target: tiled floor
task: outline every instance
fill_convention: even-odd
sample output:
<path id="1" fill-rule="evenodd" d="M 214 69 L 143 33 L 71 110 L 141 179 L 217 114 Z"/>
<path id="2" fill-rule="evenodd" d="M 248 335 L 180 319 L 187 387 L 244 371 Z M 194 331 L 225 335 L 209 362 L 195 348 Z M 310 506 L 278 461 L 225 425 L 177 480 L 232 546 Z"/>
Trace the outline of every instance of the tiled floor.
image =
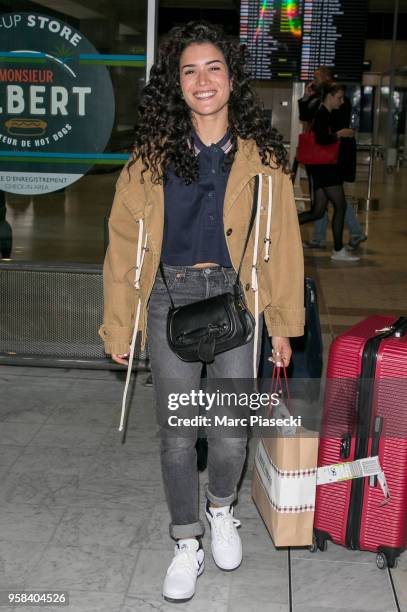
<path id="1" fill-rule="evenodd" d="M 123 447 L 117 429 L 118 403 L 124 376 L 120 373 L 10 367 L 2 367 L 0 378 L 2 393 L 0 412 L 1 433 L 0 444 L 0 589 L 64 590 L 69 592 L 71 612 L 118 612 L 174 609 L 173 605 L 163 603 L 160 594 L 162 579 L 172 554 L 172 546 L 168 536 L 168 517 L 161 486 L 151 389 L 142 385 L 147 374 L 139 374 L 134 389 L 134 399 L 127 442 Z M 245 552 L 243 564 L 236 572 L 224 573 L 216 569 L 211 558 L 206 536 L 207 562 L 194 599 L 181 608 L 190 611 L 304 611 L 314 612 L 346 610 L 392 612 L 397 610 L 388 572 L 376 569 L 374 554 L 350 551 L 330 544 L 327 552 L 312 554 L 307 549 L 278 550 L 274 548 L 250 498 L 250 467 L 240 491 L 237 515 L 242 521 L 241 534 Z M 403 554 L 399 567 L 391 571 L 402 610 L 407 610 L 406 574 L 407 560 Z M 8 612 L 15 608 L 0 607 Z"/>
<path id="2" fill-rule="evenodd" d="M 172 555 L 172 544 L 168 536 L 168 518 L 161 485 L 151 388 L 144 387 L 145 373 L 137 375 L 127 443 L 121 446 L 117 425 L 123 373 L 2 366 L 0 374 L 0 589 L 69 590 L 71 612 L 142 612 L 150 610 L 174 610 L 174 605 L 164 603 L 160 594 L 163 575 Z M 242 566 L 236 572 L 224 573 L 216 569 L 210 556 L 208 536 L 204 541 L 207 565 L 192 601 L 178 608 L 193 612 L 276 612 L 407 611 L 407 553 L 403 554 L 396 570 L 378 571 L 373 554 L 352 551 L 330 544 L 326 553 L 311 554 L 307 549 L 275 550 L 251 500 L 249 469 L 243 482 L 236 513 L 242 524 L 241 533 L 245 554 Z M 407 185 L 407 170 L 382 181 L 383 175 L 378 170 L 375 188 L 380 200 L 380 210 L 368 213 L 368 238 L 361 251 L 363 257 L 359 265 L 331 262 L 328 251 L 305 252 L 307 273 L 317 280 L 324 340 L 326 352 L 334 335 L 370 313 L 407 313 L 407 205 L 404 195 Z M 50 260 L 57 246 L 62 259 L 89 262 L 100 261 L 103 248 L 102 217 L 111 194 L 114 175 L 87 178 L 55 198 L 48 196 L 28 203 L 17 197 L 8 198 L 8 217 L 13 226 L 16 258 Z M 100 199 L 90 198 L 94 180 L 101 180 L 106 187 Z M 352 195 L 362 195 L 367 185 L 360 183 L 348 191 Z M 11 612 L 17 608 L 0 606 L 0 611 Z M 24 607 L 26 611 L 58 608 Z M 305 227 L 302 232 L 306 238 L 311 228 Z M 366 222 L 365 212 L 360 212 L 361 221 Z"/>

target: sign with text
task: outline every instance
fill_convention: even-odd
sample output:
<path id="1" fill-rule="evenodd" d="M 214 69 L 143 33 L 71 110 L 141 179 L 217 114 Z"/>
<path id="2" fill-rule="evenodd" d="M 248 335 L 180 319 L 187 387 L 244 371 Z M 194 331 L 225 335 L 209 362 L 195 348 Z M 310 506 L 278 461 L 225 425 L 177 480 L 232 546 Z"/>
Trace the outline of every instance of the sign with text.
<path id="1" fill-rule="evenodd" d="M 68 186 L 77 180 L 90 169 L 92 156 L 103 152 L 111 134 L 115 111 L 113 87 L 107 68 L 97 62 L 98 53 L 91 43 L 76 29 L 53 17 L 31 13 L 11 13 L 0 16 L 0 190 L 12 193 L 35 195 L 51 192 Z"/>

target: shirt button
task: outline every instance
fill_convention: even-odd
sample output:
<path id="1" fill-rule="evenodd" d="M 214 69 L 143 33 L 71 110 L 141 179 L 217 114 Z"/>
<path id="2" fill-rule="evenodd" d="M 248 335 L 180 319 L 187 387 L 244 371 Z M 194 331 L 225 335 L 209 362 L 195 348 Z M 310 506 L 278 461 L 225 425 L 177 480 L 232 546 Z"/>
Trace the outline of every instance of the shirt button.
<path id="1" fill-rule="evenodd" d="M 231 235 L 233 231 L 232 228 L 230 228 L 226 231 L 226 235 L 229 236 Z"/>
<path id="2" fill-rule="evenodd" d="M 214 191 L 210 191 L 209 193 L 208 191 L 208 196 L 209 198 L 213 198 L 215 194 Z"/>
<path id="3" fill-rule="evenodd" d="M 213 167 L 211 171 L 213 175 L 214 173 L 215 175 L 216 171 Z"/>
<path id="4" fill-rule="evenodd" d="M 209 218 L 212 222 L 214 219 L 214 215 L 209 215 Z"/>
<path id="5" fill-rule="evenodd" d="M 248 291 L 250 289 L 250 285 L 248 282 L 245 286 L 246 291 Z"/>

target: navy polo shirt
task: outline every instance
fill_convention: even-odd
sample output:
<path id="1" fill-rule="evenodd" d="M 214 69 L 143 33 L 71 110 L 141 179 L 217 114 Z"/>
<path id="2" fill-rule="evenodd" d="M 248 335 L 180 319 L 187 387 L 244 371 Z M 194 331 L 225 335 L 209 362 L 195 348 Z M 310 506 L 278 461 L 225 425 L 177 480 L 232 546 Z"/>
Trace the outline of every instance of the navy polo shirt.
<path id="1" fill-rule="evenodd" d="M 224 235 L 223 220 L 223 208 L 227 182 L 231 167 L 231 163 L 226 163 L 226 155 L 231 149 L 230 134 L 229 130 L 218 143 L 207 146 L 202 143 L 195 131 L 192 131 L 192 140 L 199 167 L 199 177 L 197 181 L 186 186 L 184 179 L 177 176 L 171 165 L 167 170 L 164 182 L 164 230 L 161 260 L 164 264 L 178 266 L 190 266 L 204 262 L 213 262 L 225 267 L 232 267 Z"/>

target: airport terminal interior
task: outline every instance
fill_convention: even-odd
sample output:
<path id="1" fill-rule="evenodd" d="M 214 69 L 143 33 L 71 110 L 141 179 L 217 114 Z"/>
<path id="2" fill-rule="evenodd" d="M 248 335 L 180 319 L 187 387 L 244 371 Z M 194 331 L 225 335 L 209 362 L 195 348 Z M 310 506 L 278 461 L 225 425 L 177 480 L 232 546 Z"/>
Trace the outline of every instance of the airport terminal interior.
<path id="1" fill-rule="evenodd" d="M 153 400 L 147 361 L 135 375 L 126 445 L 117 431 L 125 372 L 77 363 L 57 368 L 50 358 L 45 365 L 15 359 L 9 346 L 7 357 L 0 345 L 0 590 L 67 591 L 72 612 L 138 612 L 175 609 L 161 598 L 162 580 L 172 556 L 172 542 L 167 534 L 169 519 L 162 488 Z M 305 273 L 316 282 L 324 353 L 324 368 L 332 340 L 352 325 L 373 314 L 407 315 L 407 121 L 407 41 L 400 35 L 400 24 L 406 24 L 407 2 L 370 0 L 368 24 L 373 36 L 366 40 L 362 81 L 349 84 L 359 127 L 356 182 L 345 184 L 345 192 L 367 239 L 358 246 L 359 262 L 331 261 L 332 233 L 329 227 L 324 248 L 304 248 Z M 374 553 L 349 550 L 330 542 L 326 551 L 313 553 L 306 548 L 276 549 L 252 501 L 250 489 L 256 439 L 249 444 L 249 457 L 235 512 L 242 525 L 240 530 L 244 551 L 243 564 L 234 572 L 219 572 L 210 556 L 208 530 L 205 539 L 206 567 L 193 600 L 178 607 L 189 612 L 346 612 L 407 612 L 407 552 L 402 553 L 395 568 L 377 569 Z M 119 157 L 80 171 L 82 177 L 63 188 L 47 193 L 18 194 L 15 190 L 5 194 L 5 217 L 12 230 L 12 249 L 0 259 L 0 287 L 8 266 L 59 266 L 101 270 L 106 242 L 106 224 L 121 163 Z M 30 11 L 61 19 L 86 35 L 100 54 L 146 55 L 147 17 L 152 3 L 126 0 L 85 2 L 62 0 L 34 2 L 0 0 L 1 18 L 12 12 Z M 111 138 L 106 141 L 105 153 L 128 155 L 138 94 L 145 81 L 145 66 L 110 65 L 116 108 Z M 226 23 L 229 31 L 239 27 L 239 1 L 162 0 L 156 4 L 158 37 L 188 16 Z M 258 94 L 291 152 L 300 130 L 294 97 L 302 92 L 300 82 L 256 80 Z M 308 183 L 304 170 L 299 170 L 293 184 L 299 212 L 309 207 Z M 399 9 L 399 38 L 393 48 L 394 71 L 389 71 L 394 5 Z M 0 303 L 11 321 L 14 306 L 1 294 Z M 313 224 L 301 227 L 304 244 L 312 238 Z M 207 471 L 200 473 L 202 515 Z M 389 91 L 394 93 L 393 122 L 388 119 Z M 24 162 L 27 173 L 40 172 L 40 163 Z M 43 304 L 43 326 L 54 313 Z M 14 160 L 12 168 L 0 168 L 1 175 L 19 170 Z M 0 611 L 16 610 L 0 600 Z M 8 336 L 1 330 L 1 343 Z"/>

